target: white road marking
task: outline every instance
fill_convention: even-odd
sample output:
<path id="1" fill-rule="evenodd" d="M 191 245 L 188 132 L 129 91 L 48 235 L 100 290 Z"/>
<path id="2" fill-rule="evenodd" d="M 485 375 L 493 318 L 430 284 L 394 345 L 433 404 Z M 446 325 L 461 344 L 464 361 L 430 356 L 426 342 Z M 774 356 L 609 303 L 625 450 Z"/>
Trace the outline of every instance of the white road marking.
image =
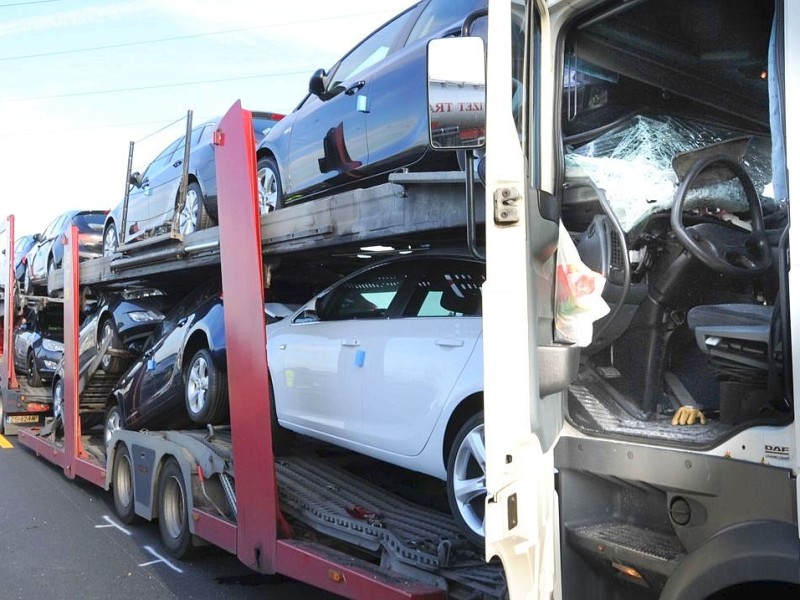
<path id="1" fill-rule="evenodd" d="M 100 524 L 95 526 L 95 528 L 104 528 L 113 527 L 121 531 L 128 536 L 132 535 L 131 532 L 112 520 L 109 516 L 105 515 L 104 514 L 103 519 L 108 523 L 104 525 Z"/>
<path id="2" fill-rule="evenodd" d="M 179 573 L 183 573 L 182 569 L 174 565 L 168 560 L 160 555 L 156 552 L 149 546 L 142 547 L 151 554 L 157 558 L 157 560 L 141 563 L 137 566 L 143 567 L 155 564 L 162 562 L 170 568 Z"/>

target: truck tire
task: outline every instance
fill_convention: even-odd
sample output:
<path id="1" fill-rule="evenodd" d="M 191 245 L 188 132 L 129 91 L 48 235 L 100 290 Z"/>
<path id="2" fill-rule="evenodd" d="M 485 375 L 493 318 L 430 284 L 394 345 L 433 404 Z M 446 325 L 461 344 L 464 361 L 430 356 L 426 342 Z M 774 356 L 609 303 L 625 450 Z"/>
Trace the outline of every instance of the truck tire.
<path id="1" fill-rule="evenodd" d="M 112 490 L 115 514 L 123 524 L 132 524 L 138 519 L 135 510 L 133 467 L 129 452 L 125 443 L 119 443 L 114 458 L 112 474 Z"/>
<path id="2" fill-rule="evenodd" d="M 123 349 L 123 346 L 116 328 L 113 321 L 113 317 L 110 316 L 104 319 L 99 328 L 97 347 L 98 353 L 107 342 L 107 349 L 119 351 Z M 105 352 L 100 361 L 100 367 L 106 374 L 119 374 L 124 370 L 125 362 L 122 357 L 113 355 L 109 352 Z"/>
<path id="3" fill-rule="evenodd" d="M 452 444 L 448 455 L 447 472 L 447 491 L 448 499 L 455 521 L 467 539 L 479 547 L 484 547 L 485 507 L 486 490 L 485 471 L 485 449 L 483 412 L 481 411 L 468 419 L 459 430 Z"/>
<path id="4" fill-rule="evenodd" d="M 5 415 L 4 411 L 3 400 L 1 396 L 0 398 L 0 435 L 4 435 L 5 433 Z"/>
<path id="5" fill-rule="evenodd" d="M 259 213 L 263 214 L 277 210 L 283 207 L 282 187 L 280 175 L 277 164 L 274 158 L 268 156 L 260 159 L 257 164 L 257 186 L 259 198 Z"/>
<path id="6" fill-rule="evenodd" d="M 193 422 L 201 425 L 210 424 L 219 424 L 225 422 L 228 417 L 228 399 L 226 374 L 216 367 L 208 350 L 202 347 L 193 355 L 187 366 L 184 376 L 184 394 L 187 413 Z"/>
<path id="7" fill-rule="evenodd" d="M 179 464 L 174 458 L 170 457 L 165 462 L 158 479 L 158 507 L 159 527 L 162 544 L 169 554 L 175 558 L 182 559 L 190 555 L 193 549 L 192 542 L 192 535 L 189 529 L 188 500 L 182 471 Z"/>

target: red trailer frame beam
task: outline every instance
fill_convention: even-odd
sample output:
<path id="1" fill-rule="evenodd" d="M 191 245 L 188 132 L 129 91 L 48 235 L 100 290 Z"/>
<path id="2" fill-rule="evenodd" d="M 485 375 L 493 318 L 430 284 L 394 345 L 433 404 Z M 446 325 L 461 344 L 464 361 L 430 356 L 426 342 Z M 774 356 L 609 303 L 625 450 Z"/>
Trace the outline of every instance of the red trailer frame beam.
<path id="1" fill-rule="evenodd" d="M 13 254 L 16 241 L 14 237 L 14 216 L 10 215 L 7 219 L 7 229 L 8 233 L 6 253 L 8 257 L 8 271 L 3 275 L 5 279 L 4 284 L 5 289 L 4 314 L 5 325 L 3 329 L 2 345 L 0 349 L 0 355 L 4 355 L 4 360 L 2 364 L 0 375 L 4 384 L 11 388 L 17 388 L 18 384 L 15 373 L 14 364 L 12 332 L 13 328 L 15 290 L 14 286 L 16 282 L 12 273 L 14 269 L 14 258 Z"/>
<path id="2" fill-rule="evenodd" d="M 444 598 L 444 590 L 385 576 L 377 570 L 360 567 L 347 555 L 316 545 L 310 545 L 294 540 L 277 540 L 278 524 L 283 518 L 279 510 L 272 444 L 271 407 L 267 362 L 262 251 L 256 182 L 255 144 L 252 129 L 252 115 L 237 101 L 221 121 L 215 135 L 222 279 L 224 292 L 228 379 L 238 515 L 236 553 L 241 561 L 253 569 L 265 573 L 279 572 L 313 585 L 348 597 L 411 598 Z M 226 529 L 204 517 L 203 534 L 223 540 L 227 534 Z"/>
<path id="3" fill-rule="evenodd" d="M 271 427 L 265 327 L 263 273 L 255 165 L 255 147 L 251 112 L 241 109 L 241 103 L 237 101 L 223 118 L 215 135 L 221 267 L 225 309 L 224 313 L 227 356 L 228 384 L 234 461 L 236 472 L 237 524 L 237 556 L 244 564 L 257 571 L 273 574 L 276 551 L 278 508 Z"/>
<path id="4" fill-rule="evenodd" d="M 74 225 L 66 234 L 67 240 L 63 263 L 64 287 L 64 348 L 65 364 L 64 417 L 64 447 L 60 449 L 47 440 L 35 435 L 39 431 L 37 427 L 29 431 L 21 430 L 18 435 L 18 441 L 49 461 L 62 467 L 66 476 L 71 479 L 78 477 L 91 482 L 100 487 L 105 487 L 105 468 L 83 450 L 79 412 L 78 373 L 78 358 L 80 302 L 79 274 L 78 231 Z"/>

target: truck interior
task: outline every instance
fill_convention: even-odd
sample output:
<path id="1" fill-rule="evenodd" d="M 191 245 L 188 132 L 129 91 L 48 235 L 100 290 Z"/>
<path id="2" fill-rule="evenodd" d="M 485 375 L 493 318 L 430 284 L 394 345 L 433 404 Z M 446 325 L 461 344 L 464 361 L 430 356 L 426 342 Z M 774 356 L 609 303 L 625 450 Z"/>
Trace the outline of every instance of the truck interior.
<path id="1" fill-rule="evenodd" d="M 583 350 L 580 372 L 569 391 L 568 420 L 584 433 L 684 447 L 709 448 L 749 426 L 783 424 L 792 420 L 788 317 L 785 165 L 771 156 L 782 156 L 781 139 L 780 73 L 769 68 L 773 55 L 782 51 L 773 27 L 781 12 L 771 2 L 728 2 L 708 0 L 663 3 L 654 1 L 612 2 L 577 17 L 563 38 L 563 90 L 560 97 L 561 215 L 585 264 L 608 278 L 602 294 L 612 311 L 594 325 L 593 343 Z M 683 406 L 697 407 L 708 421 L 704 424 L 672 425 L 673 416 Z"/>

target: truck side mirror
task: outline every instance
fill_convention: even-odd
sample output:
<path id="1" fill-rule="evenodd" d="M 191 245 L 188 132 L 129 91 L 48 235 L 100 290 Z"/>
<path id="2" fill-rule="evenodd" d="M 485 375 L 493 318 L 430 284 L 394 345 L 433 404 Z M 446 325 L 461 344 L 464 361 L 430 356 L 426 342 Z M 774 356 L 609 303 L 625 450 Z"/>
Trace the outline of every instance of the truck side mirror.
<path id="1" fill-rule="evenodd" d="M 485 111 L 486 89 L 484 42 L 480 37 L 456 37 L 431 40 L 428 45 L 427 69 L 429 118 L 429 142 L 432 148 L 446 150 L 479 148 L 485 146 Z"/>
<path id="2" fill-rule="evenodd" d="M 326 100 L 327 93 L 326 89 L 327 83 L 327 75 L 325 69 L 317 69 L 312 76 L 309 82 L 309 92 L 322 100 Z"/>

